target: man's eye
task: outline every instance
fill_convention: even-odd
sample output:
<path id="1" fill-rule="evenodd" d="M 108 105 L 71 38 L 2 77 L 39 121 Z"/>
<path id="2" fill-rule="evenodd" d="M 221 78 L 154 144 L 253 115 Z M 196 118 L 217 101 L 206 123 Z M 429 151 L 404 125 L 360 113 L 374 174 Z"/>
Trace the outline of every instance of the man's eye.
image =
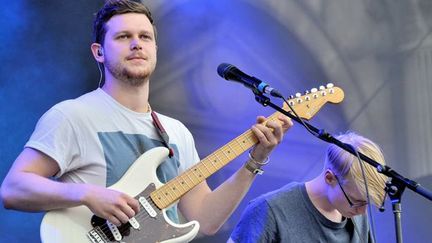
<path id="1" fill-rule="evenodd" d="M 129 37 L 126 35 L 122 35 L 118 36 L 118 39 L 126 39 Z"/>
<path id="2" fill-rule="evenodd" d="M 144 39 L 150 39 L 151 41 L 152 37 L 149 35 L 142 35 L 141 38 Z"/>

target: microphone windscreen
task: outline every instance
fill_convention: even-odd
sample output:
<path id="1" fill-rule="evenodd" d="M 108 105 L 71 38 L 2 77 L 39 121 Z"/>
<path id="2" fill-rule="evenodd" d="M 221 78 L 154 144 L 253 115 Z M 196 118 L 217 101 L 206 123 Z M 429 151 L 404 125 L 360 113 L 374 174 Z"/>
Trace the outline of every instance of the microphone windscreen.
<path id="1" fill-rule="evenodd" d="M 230 64 L 224 63 L 223 63 L 218 66 L 217 71 L 220 77 L 221 76 L 223 78 L 228 80 L 229 79 L 228 77 L 231 71 L 236 68 L 236 67 Z"/>

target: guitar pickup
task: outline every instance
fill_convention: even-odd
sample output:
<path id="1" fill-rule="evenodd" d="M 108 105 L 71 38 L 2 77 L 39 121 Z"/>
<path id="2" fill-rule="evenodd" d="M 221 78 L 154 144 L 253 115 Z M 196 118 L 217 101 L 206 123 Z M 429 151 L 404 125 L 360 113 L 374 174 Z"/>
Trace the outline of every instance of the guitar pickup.
<path id="1" fill-rule="evenodd" d="M 154 210 L 146 198 L 142 197 L 141 196 L 138 200 L 145 210 L 148 212 L 149 216 L 155 218 L 157 215 L 156 211 Z"/>

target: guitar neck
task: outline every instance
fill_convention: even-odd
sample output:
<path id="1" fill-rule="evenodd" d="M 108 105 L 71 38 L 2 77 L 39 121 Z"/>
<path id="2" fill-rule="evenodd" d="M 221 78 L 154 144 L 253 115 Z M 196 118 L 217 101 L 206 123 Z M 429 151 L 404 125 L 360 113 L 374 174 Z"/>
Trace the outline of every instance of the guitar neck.
<path id="1" fill-rule="evenodd" d="M 160 209 L 164 209 L 179 199 L 183 195 L 234 159 L 257 143 L 258 141 L 251 130 L 248 130 L 208 156 L 181 175 L 178 176 L 150 194 L 153 201 Z M 327 88 L 323 86 L 318 89 L 311 89 L 311 92 L 306 92 L 304 96 L 299 95 L 289 100 L 288 103 L 290 107 L 285 103 L 283 108 L 287 111 L 293 108 L 300 117 L 307 120 L 311 119 L 327 102 L 334 103 L 339 103 L 343 100 L 344 96 L 343 90 L 328 83 Z M 276 112 L 266 120 L 276 120 L 280 113 Z"/>
<path id="2" fill-rule="evenodd" d="M 161 209 L 165 208 L 172 204 L 197 185 L 216 172 L 250 148 L 258 142 L 258 140 L 250 129 L 245 132 L 231 141 L 208 156 L 179 176 L 171 180 L 161 187 L 150 194 L 150 196 L 156 205 Z M 269 120 L 276 120 L 279 113 L 277 111 L 267 119 Z"/>

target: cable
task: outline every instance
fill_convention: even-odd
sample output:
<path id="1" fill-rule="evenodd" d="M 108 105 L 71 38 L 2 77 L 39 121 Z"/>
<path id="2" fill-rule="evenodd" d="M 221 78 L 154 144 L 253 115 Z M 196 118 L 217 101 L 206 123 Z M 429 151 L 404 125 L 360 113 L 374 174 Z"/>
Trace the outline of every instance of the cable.
<path id="1" fill-rule="evenodd" d="M 101 87 L 102 79 L 103 75 L 101 66 L 104 65 L 99 62 L 97 62 L 97 66 L 99 71 L 100 76 L 98 86 L 99 89 Z"/>
<path id="2" fill-rule="evenodd" d="M 360 240 L 360 242 L 366 242 L 363 237 L 360 233 L 358 229 L 357 225 L 353 217 L 352 219 L 350 219 L 353 225 L 355 233 L 356 233 Z"/>
<path id="3" fill-rule="evenodd" d="M 355 153 L 361 169 L 362 175 L 364 182 L 367 200 L 368 206 L 368 215 L 370 219 L 369 222 L 371 231 L 372 239 L 373 237 L 373 242 L 376 242 L 375 228 L 373 215 L 372 214 L 372 209 L 370 201 L 370 196 L 368 188 L 368 183 L 365 174 L 364 170 L 364 166 L 361 159 L 359 154 L 356 148 L 355 148 L 350 144 L 344 143 L 347 145 L 351 147 L 351 148 Z"/>

